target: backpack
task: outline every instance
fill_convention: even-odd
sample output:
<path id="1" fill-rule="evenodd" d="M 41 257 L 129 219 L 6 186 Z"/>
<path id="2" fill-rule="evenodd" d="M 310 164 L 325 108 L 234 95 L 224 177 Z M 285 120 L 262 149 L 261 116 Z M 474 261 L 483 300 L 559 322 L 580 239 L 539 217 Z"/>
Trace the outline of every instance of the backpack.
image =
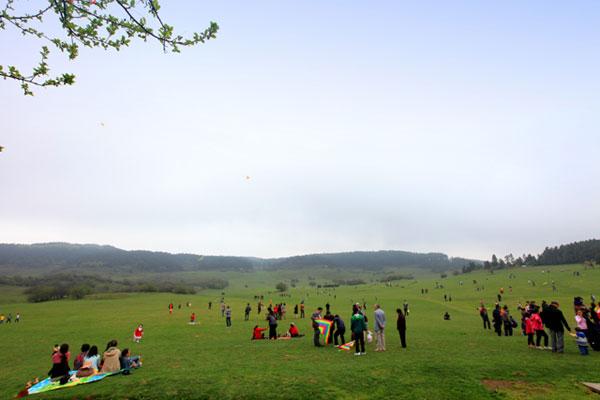
<path id="1" fill-rule="evenodd" d="M 517 328 L 518 326 L 518 322 L 517 324 L 516 320 L 513 319 L 511 315 L 510 320 L 512 328 Z"/>

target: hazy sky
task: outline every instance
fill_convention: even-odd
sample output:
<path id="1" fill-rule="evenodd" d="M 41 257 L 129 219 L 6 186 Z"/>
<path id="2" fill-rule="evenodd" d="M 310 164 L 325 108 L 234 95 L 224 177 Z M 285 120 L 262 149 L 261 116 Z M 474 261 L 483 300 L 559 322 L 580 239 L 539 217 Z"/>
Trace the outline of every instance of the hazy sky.
<path id="1" fill-rule="evenodd" d="M 0 242 L 61 241 L 112 244 L 119 247 L 213 254 L 280 256 L 312 252 L 389 249 L 445 252 L 453 256 L 488 258 L 492 254 L 539 252 L 546 246 L 600 236 L 600 1 L 515 1 L 489 2 L 476 1 L 270 1 L 163 1 L 162 17 L 184 33 L 204 29 L 212 19 L 222 26 L 217 40 L 176 54 L 164 54 L 158 45 L 137 45 L 120 53 L 84 50 L 74 63 L 52 57 L 54 70 L 77 73 L 77 85 L 68 88 L 37 90 L 35 98 L 24 98 L 16 84 L 0 80 L 0 171 Z M 30 66 L 36 61 L 40 43 L 24 40 L 12 31 L 0 31 L 0 63 Z"/>

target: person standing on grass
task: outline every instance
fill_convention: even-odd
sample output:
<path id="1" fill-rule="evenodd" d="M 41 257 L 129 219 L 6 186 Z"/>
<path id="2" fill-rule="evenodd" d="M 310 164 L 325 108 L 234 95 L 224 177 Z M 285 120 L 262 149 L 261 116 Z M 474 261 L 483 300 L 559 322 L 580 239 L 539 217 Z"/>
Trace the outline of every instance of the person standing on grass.
<path id="1" fill-rule="evenodd" d="M 344 321 L 342 320 L 340 316 L 336 314 L 334 317 L 335 330 L 334 333 L 334 344 L 338 346 L 338 337 L 340 341 L 339 345 L 344 344 L 345 344 L 345 340 L 344 335 L 346 330 Z"/>
<path id="2" fill-rule="evenodd" d="M 384 311 L 381 308 L 379 304 L 375 304 L 374 320 L 375 318 L 374 324 L 374 328 L 376 335 L 377 342 L 376 351 L 386 351 L 385 344 L 385 331 L 386 319 Z"/>
<path id="3" fill-rule="evenodd" d="M 211 310 L 212 308 L 212 301 L 209 301 L 208 304 L 208 310 Z"/>
<path id="4" fill-rule="evenodd" d="M 277 334 L 276 329 L 278 324 L 274 312 L 271 310 L 267 316 L 267 318 L 269 326 L 269 339 L 277 339 Z"/>
<path id="5" fill-rule="evenodd" d="M 553 353 L 564 353 L 564 327 L 570 332 L 572 332 L 562 312 L 559 308 L 559 302 L 554 301 L 542 311 L 542 318 L 545 324 L 550 329 L 550 338 Z"/>
<path id="6" fill-rule="evenodd" d="M 398 315 L 397 320 L 397 329 L 399 333 L 402 348 L 406 348 L 406 319 L 401 309 L 399 307 L 396 311 Z"/>
<path id="7" fill-rule="evenodd" d="M 483 328 L 486 329 L 491 329 L 491 326 L 488 314 L 486 307 L 482 304 L 481 305 L 479 309 L 480 315 L 483 321 Z"/>
<path id="8" fill-rule="evenodd" d="M 297 318 L 298 318 L 299 307 L 298 304 L 295 304 L 294 309 L 294 317 Z"/>
<path id="9" fill-rule="evenodd" d="M 334 322 L 335 318 L 333 314 L 332 315 L 330 311 L 326 311 L 326 315 L 322 318 L 331 322 L 331 328 L 329 329 L 333 330 L 335 322 L 334 324 Z M 333 337 L 334 336 L 330 334 L 328 338 L 326 338 L 326 340 L 325 344 L 331 344 Z"/>
<path id="10" fill-rule="evenodd" d="M 406 299 L 405 298 L 403 306 L 404 310 L 404 315 L 407 316 L 409 315 L 409 305 Z"/>
<path id="11" fill-rule="evenodd" d="M 351 329 L 353 337 L 355 341 L 355 356 L 366 354 L 365 347 L 365 341 L 364 337 L 367 326 L 363 316 L 360 312 L 360 307 L 356 306 L 355 308 L 356 312 L 354 314 L 351 319 Z"/>
<path id="12" fill-rule="evenodd" d="M 305 318 L 305 307 L 304 302 L 301 302 L 300 307 L 300 317 L 301 319 Z"/>
<path id="13" fill-rule="evenodd" d="M 501 312 L 501 315 L 504 327 L 504 332 L 505 336 L 513 336 L 513 328 L 512 323 L 508 309 L 507 305 L 504 305 Z"/>
<path id="14" fill-rule="evenodd" d="M 500 306 L 499 304 L 496 304 L 493 313 L 493 320 L 494 330 L 497 334 L 498 336 L 502 336 L 502 325 L 503 323 L 501 315 Z"/>
<path id="15" fill-rule="evenodd" d="M 536 347 L 539 349 L 549 349 L 548 344 L 549 339 L 544 329 L 543 323 L 539 313 L 539 307 L 534 307 L 530 319 L 531 319 L 536 336 Z M 544 340 L 544 347 L 541 347 L 541 343 L 542 337 Z"/>
<path id="16" fill-rule="evenodd" d="M 231 310 L 230 306 L 227 306 L 225 311 L 226 321 L 226 325 L 227 327 L 231 327 Z"/>
<path id="17" fill-rule="evenodd" d="M 20 313 L 17 312 L 15 318 L 15 323 L 18 323 L 20 320 Z"/>
<path id="18" fill-rule="evenodd" d="M 322 347 L 319 340 L 320 334 L 319 326 L 317 322 L 316 321 L 320 319 L 322 319 L 322 313 L 323 309 L 322 307 L 318 307 L 316 311 L 312 314 L 311 318 L 312 322 L 312 326 L 314 331 L 314 337 L 313 335 L 314 342 L 314 346 L 317 347 Z"/>
<path id="19" fill-rule="evenodd" d="M 534 322 L 531 317 L 533 316 L 530 313 L 526 312 L 524 316 L 525 332 L 527 336 L 528 340 L 528 347 L 531 348 L 535 348 L 534 339 L 535 330 L 535 326 Z"/>
<path id="20" fill-rule="evenodd" d="M 173 307 L 174 309 L 173 304 L 174 303 L 170 303 L 169 306 L 169 314 L 172 314 L 173 312 Z"/>
<path id="21" fill-rule="evenodd" d="M 249 316 L 251 311 L 251 308 L 250 303 L 247 303 L 247 305 L 245 309 L 245 320 L 247 321 L 249 320 Z"/>

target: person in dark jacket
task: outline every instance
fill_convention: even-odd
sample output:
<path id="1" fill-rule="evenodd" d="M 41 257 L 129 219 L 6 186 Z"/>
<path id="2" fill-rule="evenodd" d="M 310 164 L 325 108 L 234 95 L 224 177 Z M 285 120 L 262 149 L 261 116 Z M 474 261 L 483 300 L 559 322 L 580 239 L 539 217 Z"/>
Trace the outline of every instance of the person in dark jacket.
<path id="1" fill-rule="evenodd" d="M 273 311 L 271 310 L 267 316 L 267 320 L 269 325 L 269 339 L 277 339 L 277 334 L 276 330 L 278 325 L 277 320 Z"/>
<path id="2" fill-rule="evenodd" d="M 501 315 L 500 306 L 499 304 L 496 304 L 492 315 L 493 321 L 494 329 L 498 336 L 502 336 L 502 327 L 503 323 Z"/>
<path id="3" fill-rule="evenodd" d="M 346 330 L 344 321 L 342 320 L 340 316 L 336 314 L 334 317 L 335 330 L 334 333 L 334 344 L 338 346 L 338 337 L 340 341 L 339 345 L 344 344 L 345 344 L 345 340 L 344 335 Z"/>
<path id="4" fill-rule="evenodd" d="M 406 320 L 405 316 L 400 308 L 396 309 L 398 315 L 397 322 L 397 329 L 399 333 L 402 348 L 406 348 Z"/>
<path id="5" fill-rule="evenodd" d="M 559 308 L 559 302 L 554 301 L 542 311 L 541 316 L 544 323 L 550 331 L 550 336 L 552 352 L 557 353 L 564 353 L 564 327 L 570 332 L 572 332 L 562 312 Z"/>

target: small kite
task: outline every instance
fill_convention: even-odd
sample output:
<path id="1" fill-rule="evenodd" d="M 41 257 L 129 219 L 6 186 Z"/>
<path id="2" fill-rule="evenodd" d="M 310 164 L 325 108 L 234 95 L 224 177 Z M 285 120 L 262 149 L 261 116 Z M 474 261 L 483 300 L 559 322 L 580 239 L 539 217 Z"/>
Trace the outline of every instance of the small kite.
<path id="1" fill-rule="evenodd" d="M 355 343 L 355 341 L 352 341 L 335 347 L 339 348 L 337 349 L 349 351 L 354 345 Z"/>
<path id="2" fill-rule="evenodd" d="M 323 335 L 325 339 L 325 343 L 328 343 L 332 325 L 333 325 L 333 322 L 328 320 L 320 319 L 316 319 L 315 322 L 318 326 L 321 335 Z"/>

